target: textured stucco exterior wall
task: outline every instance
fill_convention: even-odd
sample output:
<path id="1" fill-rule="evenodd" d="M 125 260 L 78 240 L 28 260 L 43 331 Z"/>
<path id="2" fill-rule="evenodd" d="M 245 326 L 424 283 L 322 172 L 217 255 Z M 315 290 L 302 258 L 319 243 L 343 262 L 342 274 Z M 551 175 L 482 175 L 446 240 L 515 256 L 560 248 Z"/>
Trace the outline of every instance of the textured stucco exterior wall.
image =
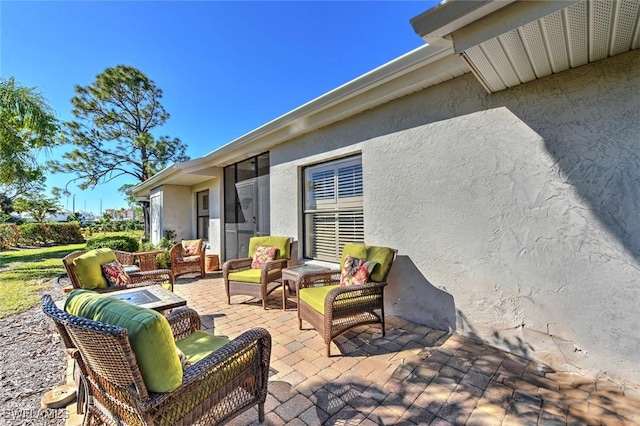
<path id="1" fill-rule="evenodd" d="M 174 185 L 163 185 L 163 202 L 164 206 L 163 229 L 162 236 L 164 236 L 164 231 L 170 229 L 176 231 L 176 241 L 192 238 L 192 223 L 194 219 L 192 194 L 189 187 Z"/>
<path id="2" fill-rule="evenodd" d="M 593 375 L 606 373 L 640 383 L 640 372 L 637 362 L 640 351 L 640 317 L 637 306 L 640 296 L 640 53 L 635 51 L 490 95 L 470 74 L 395 101 L 287 143 L 271 150 L 271 234 L 291 235 L 302 240 L 300 168 L 304 165 L 354 152 L 362 151 L 365 197 L 365 237 L 368 244 L 388 245 L 400 250 L 385 295 L 387 312 L 421 323 L 471 336 L 521 355 L 569 370 L 574 369 Z"/>

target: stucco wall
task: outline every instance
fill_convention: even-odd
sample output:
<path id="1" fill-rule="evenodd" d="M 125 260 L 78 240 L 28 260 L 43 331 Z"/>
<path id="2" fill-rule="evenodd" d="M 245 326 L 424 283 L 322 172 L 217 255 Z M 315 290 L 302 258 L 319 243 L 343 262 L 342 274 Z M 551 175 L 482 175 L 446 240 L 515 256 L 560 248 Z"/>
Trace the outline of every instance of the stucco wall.
<path id="1" fill-rule="evenodd" d="M 640 64 L 638 50 L 494 94 L 488 94 L 470 74 L 395 101 L 277 147 L 271 151 L 271 232 L 302 239 L 300 167 L 324 158 L 362 150 L 365 197 L 365 242 L 400 249 L 385 296 L 388 313 L 439 328 L 452 330 L 556 367 L 579 370 L 590 375 L 606 374 L 640 383 L 637 359 L 640 352 L 640 260 Z"/>
<path id="2" fill-rule="evenodd" d="M 163 185 L 163 201 L 164 205 L 163 230 L 162 236 L 164 236 L 164 231 L 170 229 L 176 231 L 176 241 L 180 241 L 183 239 L 189 239 L 193 237 L 192 232 L 192 224 L 195 213 L 193 213 L 194 202 L 190 187 L 175 185 Z"/>

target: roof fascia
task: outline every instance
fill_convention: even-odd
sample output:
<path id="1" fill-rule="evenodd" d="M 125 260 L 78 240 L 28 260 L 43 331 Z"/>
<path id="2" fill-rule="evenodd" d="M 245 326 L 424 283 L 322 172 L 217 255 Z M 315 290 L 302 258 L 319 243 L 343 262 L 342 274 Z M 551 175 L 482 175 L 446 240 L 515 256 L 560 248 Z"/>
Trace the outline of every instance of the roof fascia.
<path id="1" fill-rule="evenodd" d="M 411 78 L 411 73 L 430 65 L 435 69 L 441 69 L 444 64 L 454 65 L 452 61 L 437 62 L 453 54 L 453 47 L 449 44 L 437 46 L 424 45 L 326 93 L 203 156 L 199 158 L 170 166 L 130 190 L 131 194 L 139 194 L 169 182 L 178 173 L 185 173 L 209 167 L 222 167 L 238 161 L 255 153 L 265 152 L 280 143 L 376 106 L 368 96 L 359 96 L 374 91 L 382 92 L 383 86 L 390 82 L 397 82 L 404 76 Z M 392 96 L 391 92 L 404 90 L 403 85 L 390 84 L 383 95 Z M 251 152 L 247 151 L 250 146 Z"/>
<path id="2" fill-rule="evenodd" d="M 510 4 L 513 0 L 503 0 L 499 1 L 489 0 L 444 0 L 438 5 L 411 19 L 410 22 L 413 27 L 415 32 L 429 44 L 440 44 L 441 40 L 451 33 L 493 12 Z"/>
<path id="3" fill-rule="evenodd" d="M 217 161 L 215 165 L 223 166 L 237 160 L 237 155 L 250 144 L 252 151 L 263 152 L 278 144 L 294 137 L 314 130 L 338 120 L 362 111 L 368 108 L 363 102 L 349 102 L 360 95 L 371 91 L 391 81 L 396 80 L 418 69 L 452 54 L 454 50 L 450 47 L 424 45 L 414 50 L 326 93 L 281 116 L 209 153 L 202 158 L 211 161 Z M 331 114 L 326 113 L 331 109 Z"/>
<path id="4" fill-rule="evenodd" d="M 517 1 L 478 19 L 452 32 L 451 36 L 454 46 L 455 53 L 460 53 L 472 47 L 494 38 L 560 10 L 564 9 L 582 0 L 552 0 L 547 1 Z"/>
<path id="5" fill-rule="evenodd" d="M 180 163 L 176 163 L 166 167 L 145 181 L 132 188 L 128 193 L 137 193 L 144 190 L 151 189 L 168 182 L 170 179 L 178 173 L 184 173 L 185 170 L 189 169 L 196 168 L 204 163 L 204 159 L 202 157 L 190 160 Z"/>

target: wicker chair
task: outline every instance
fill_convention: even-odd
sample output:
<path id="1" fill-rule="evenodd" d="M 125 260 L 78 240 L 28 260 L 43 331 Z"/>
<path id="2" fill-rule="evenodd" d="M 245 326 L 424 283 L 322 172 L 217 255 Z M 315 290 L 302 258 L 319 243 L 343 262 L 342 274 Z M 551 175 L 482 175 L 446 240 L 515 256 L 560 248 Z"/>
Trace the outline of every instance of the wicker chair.
<path id="1" fill-rule="evenodd" d="M 159 269 L 151 271 L 130 272 L 126 274 L 131 278 L 131 283 L 124 286 L 119 286 L 94 289 L 98 292 L 108 292 L 160 284 L 165 284 L 169 286 L 169 290 L 173 291 L 173 286 L 174 280 L 171 271 L 167 269 Z M 88 252 L 87 250 L 73 252 L 64 257 L 62 260 L 70 280 L 74 288 L 83 288 L 75 268 L 74 259 Z M 128 266 L 133 265 L 133 261 L 135 253 L 113 250 L 116 257 L 123 265 Z"/>
<path id="2" fill-rule="evenodd" d="M 248 295 L 260 299 L 265 310 L 268 295 L 281 285 L 282 269 L 286 268 L 291 255 L 291 237 L 284 237 L 269 236 L 265 237 L 252 237 L 249 242 L 248 257 L 239 259 L 229 260 L 223 264 L 223 276 L 228 304 L 231 304 L 231 295 Z M 251 269 L 255 248 L 260 245 L 277 247 L 276 259 L 267 262 L 259 269 Z"/>
<path id="3" fill-rule="evenodd" d="M 164 425 L 219 424 L 224 423 L 257 404 L 260 423 L 264 420 L 264 406 L 266 398 L 271 348 L 271 335 L 259 327 L 246 332 L 194 364 L 184 368 L 182 384 L 172 392 L 158 393 L 149 392 L 145 385 L 133 351 L 130 345 L 126 329 L 72 315 L 57 308 L 49 295 L 43 295 L 42 309 L 54 322 L 68 351 L 75 359 L 81 371 L 87 394 L 84 424 L 135 425 Z M 167 318 L 175 339 L 180 340 L 201 328 L 200 318 L 194 310 L 187 308 L 170 313 Z"/>
<path id="4" fill-rule="evenodd" d="M 302 321 L 304 320 L 311 324 L 322 336 L 326 345 L 326 355 L 330 357 L 330 344 L 333 339 L 348 330 L 359 325 L 380 323 L 383 337 L 385 333 L 384 304 L 384 288 L 387 284 L 386 280 L 398 250 L 388 248 L 353 244 L 348 244 L 344 247 L 341 264 L 342 268 L 346 254 L 378 262 L 371 274 L 370 281 L 364 284 L 340 287 L 340 279 L 341 271 L 315 272 L 302 273 L 297 293 L 299 329 L 302 329 Z M 320 311 L 318 306 L 323 306 L 324 312 Z M 316 303 L 312 303 L 315 297 Z"/>
<path id="5" fill-rule="evenodd" d="M 205 242 L 200 239 L 198 240 L 184 240 L 180 243 L 176 244 L 171 248 L 170 253 L 171 269 L 175 280 L 181 275 L 193 273 L 199 273 L 201 278 L 205 278 Z M 190 243 L 196 247 L 194 252 L 190 253 L 186 253 L 185 246 Z"/>

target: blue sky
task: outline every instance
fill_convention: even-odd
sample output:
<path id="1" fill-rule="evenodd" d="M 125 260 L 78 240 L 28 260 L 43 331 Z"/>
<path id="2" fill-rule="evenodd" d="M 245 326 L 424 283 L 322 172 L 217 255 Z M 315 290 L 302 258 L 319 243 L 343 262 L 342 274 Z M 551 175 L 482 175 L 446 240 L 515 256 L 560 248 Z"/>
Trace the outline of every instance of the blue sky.
<path id="1" fill-rule="evenodd" d="M 48 100 L 60 120 L 71 120 L 71 100 L 75 85 L 89 86 L 106 67 L 124 64 L 139 68 L 164 91 L 162 103 L 172 117 L 155 134 L 180 138 L 188 147 L 187 155 L 197 158 L 289 111 L 425 43 L 413 31 L 408 20 L 435 5 L 435 1 L 338 1 L 247 2 L 243 1 L 152 2 L 8 1 L 0 1 L 0 77 L 14 77 L 23 85 L 37 88 Z M 71 185 L 69 190 L 76 195 L 76 208 L 97 213 L 101 209 L 125 207 L 126 203 L 116 188 L 133 181 L 121 179 L 84 192 Z M 68 175 L 51 175 L 46 185 L 62 187 L 74 176 Z M 59 148 L 48 154 L 50 158 L 58 158 L 65 149 Z M 63 207 L 71 208 L 71 201 L 62 199 Z"/>

